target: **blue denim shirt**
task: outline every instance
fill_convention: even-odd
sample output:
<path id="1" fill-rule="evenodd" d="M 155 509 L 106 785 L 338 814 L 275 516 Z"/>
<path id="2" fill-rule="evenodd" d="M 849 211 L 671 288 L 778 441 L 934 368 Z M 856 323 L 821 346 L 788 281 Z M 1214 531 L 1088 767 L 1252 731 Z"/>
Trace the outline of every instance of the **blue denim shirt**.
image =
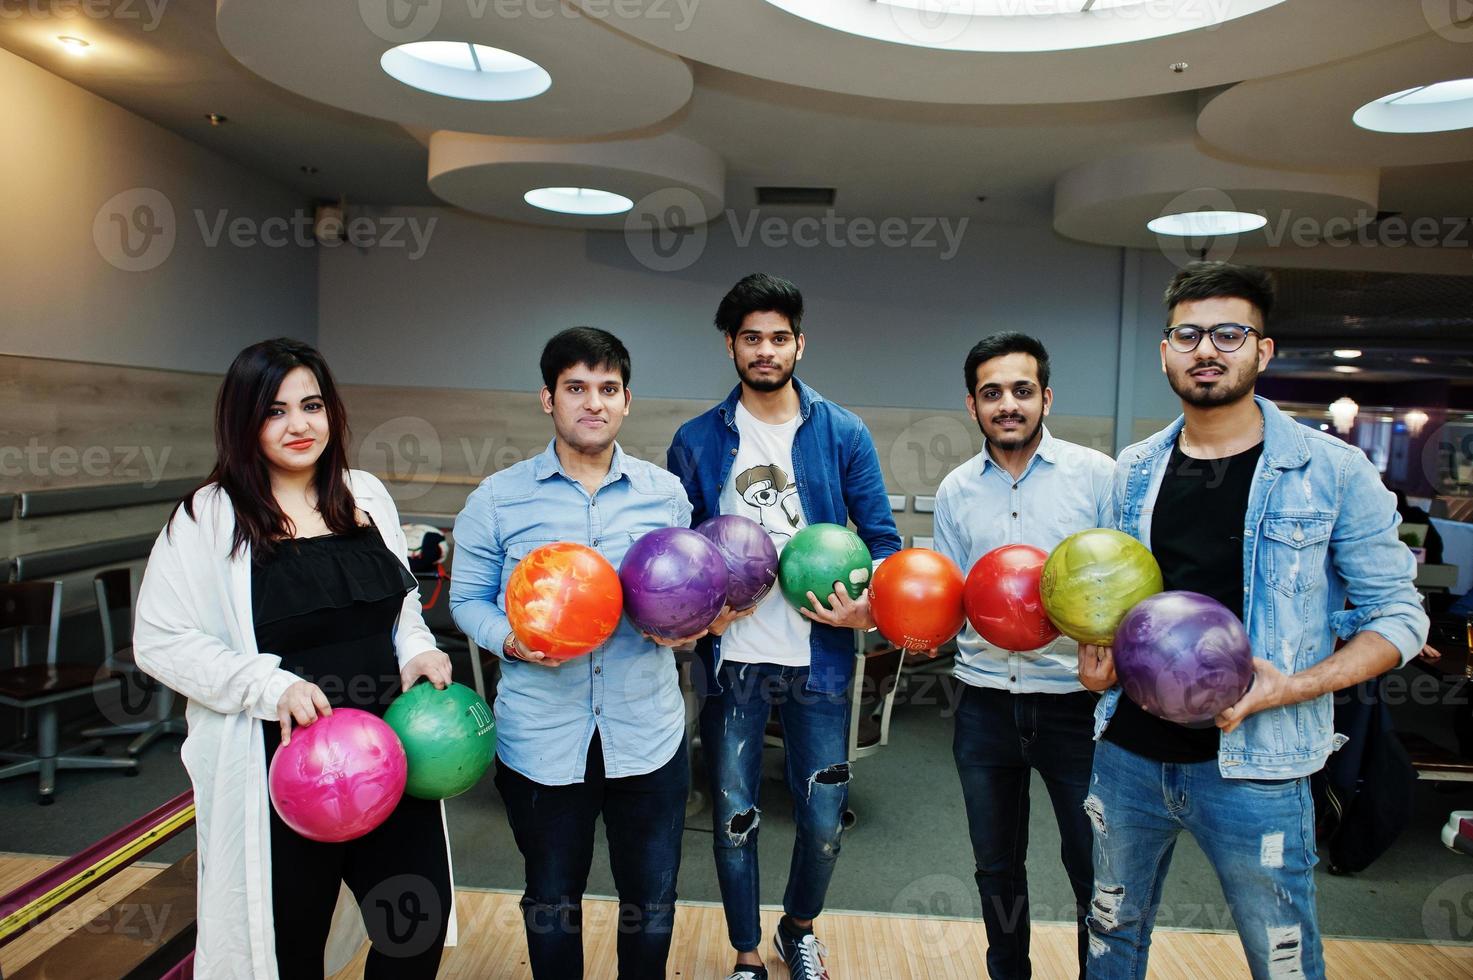
<path id="1" fill-rule="evenodd" d="M 536 547 L 556 542 L 571 542 L 593 547 L 618 568 L 633 541 L 654 528 L 689 526 L 690 505 L 677 479 L 656 466 L 627 456 L 616 444 L 609 472 L 594 497 L 564 471 L 551 442 L 542 454 L 487 477 L 470 496 L 455 523 L 450 605 L 455 624 L 480 646 L 501 655 L 510 626 L 504 610 L 506 585 L 519 561 Z M 650 773 L 672 759 L 683 737 L 685 714 L 672 652 L 645 639 L 626 619 L 606 642 L 591 653 L 555 668 L 504 658 L 495 704 L 499 759 L 514 770 L 545 786 L 581 783 L 593 732 L 599 731 L 607 776 L 622 777 Z"/>
<path id="2" fill-rule="evenodd" d="M 1045 425 L 1039 445 L 1018 479 L 993 461 L 987 449 L 950 472 L 942 482 L 935 498 L 934 527 L 936 551 L 952 559 L 966 575 L 983 555 L 1001 546 L 1022 543 L 1050 552 L 1065 538 L 1081 530 L 1113 525 L 1112 496 L 1114 460 L 1095 450 L 1054 438 Z M 952 673 L 963 683 L 1017 693 L 1066 693 L 1084 690 L 1078 678 L 1078 644 L 1063 635 L 1039 649 L 1023 652 L 1003 651 L 984 640 L 968 622 L 957 638 L 958 652 Z"/>
<path id="3" fill-rule="evenodd" d="M 874 559 L 879 560 L 900 549 L 901 542 L 890 508 L 878 457 L 868 429 L 856 415 L 828 401 L 794 377 L 801 420 L 794 437 L 793 466 L 804 518 L 808 524 L 824 522 L 845 525 L 851 518 Z M 742 389 L 739 384 L 722 403 L 680 426 L 667 453 L 667 468 L 679 478 L 691 500 L 693 525 L 719 514 L 720 495 L 738 451 L 739 437 L 735 413 Z M 854 671 L 854 631 L 814 622 L 810 634 L 811 664 L 807 687 L 817 693 L 839 693 L 846 689 Z M 706 637 L 696 647 L 705 673 L 703 694 L 719 692 L 720 637 Z"/>
<path id="4" fill-rule="evenodd" d="M 1244 617 L 1253 652 L 1288 675 L 1306 670 L 1332 654 L 1336 635 L 1345 640 L 1367 629 L 1381 635 L 1399 651 L 1404 664 L 1417 654 L 1427 638 L 1429 623 L 1414 586 L 1415 560 L 1398 538 L 1396 500 L 1362 450 L 1295 422 L 1261 396 L 1256 400 L 1264 419 L 1264 447 L 1249 494 L 1243 540 Z M 1308 701 L 1258 712 L 1221 738 L 1218 767 L 1225 778 L 1278 779 L 1304 776 L 1319 770 L 1344 739 L 1333 731 L 1332 694 Z M 1150 546 L 1153 507 L 1172 449 L 1185 420 L 1179 418 L 1165 430 L 1123 451 L 1116 462 L 1114 496 L 1116 527 Z M 1096 711 L 1096 739 L 1106 729 L 1121 694 L 1118 686 L 1105 694 Z"/>

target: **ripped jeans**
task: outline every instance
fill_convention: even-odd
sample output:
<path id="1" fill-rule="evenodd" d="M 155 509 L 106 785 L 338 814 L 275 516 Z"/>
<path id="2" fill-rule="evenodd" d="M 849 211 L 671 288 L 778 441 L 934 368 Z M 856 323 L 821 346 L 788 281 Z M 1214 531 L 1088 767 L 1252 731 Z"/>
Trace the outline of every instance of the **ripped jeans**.
<path id="1" fill-rule="evenodd" d="M 722 691 L 706 699 L 700 718 L 702 745 L 711 779 L 715 861 L 731 944 L 738 952 L 758 949 L 761 939 L 757 836 L 761 817 L 759 805 L 764 733 L 774 707 L 782 724 L 787 782 L 793 799 L 796 833 L 784 902 L 785 913 L 797 919 L 810 919 L 819 916 L 838 856 L 849 774 L 847 759 L 848 695 L 805 691 L 809 668 L 726 662 L 720 667 Z"/>
<path id="2" fill-rule="evenodd" d="M 1103 740 L 1097 743 L 1087 809 L 1094 828 L 1095 889 L 1087 922 L 1090 931 L 1089 978 L 1145 978 L 1151 931 L 1160 909 L 1162 889 L 1178 834 L 1184 829 L 1197 841 L 1217 874 L 1254 978 L 1324 978 L 1325 970 L 1316 910 L 1314 813 L 1308 778 L 1277 780 L 1223 779 L 1216 760 L 1189 764 L 1158 763 Z M 1190 911 L 1170 910 L 1173 924 L 1180 924 Z"/>

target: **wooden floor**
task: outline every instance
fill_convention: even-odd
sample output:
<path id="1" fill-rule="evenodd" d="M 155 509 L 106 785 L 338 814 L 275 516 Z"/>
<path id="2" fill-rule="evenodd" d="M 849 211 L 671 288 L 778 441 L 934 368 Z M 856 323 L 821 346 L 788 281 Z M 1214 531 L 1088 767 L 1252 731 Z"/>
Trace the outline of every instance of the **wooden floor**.
<path id="1" fill-rule="evenodd" d="M 985 976 L 985 934 L 980 922 L 866 913 L 829 912 L 819 922 L 819 934 L 831 950 L 826 962 L 835 980 L 970 980 Z M 446 951 L 439 977 L 447 980 L 531 980 L 516 894 L 462 888 L 458 893 L 461 945 Z M 1473 948 L 1354 940 L 1327 940 L 1324 948 L 1330 978 L 1416 978 L 1420 980 L 1451 980 L 1473 976 Z M 1161 980 L 1210 980 L 1246 977 L 1247 970 L 1236 935 L 1159 930 L 1153 939 L 1150 975 Z M 668 977 L 704 980 L 724 978 L 735 960 L 726 940 L 724 919 L 719 905 L 682 902 L 678 912 Z M 85 907 L 59 916 L 2 950 L 0 962 L 8 974 L 87 921 L 102 906 L 134 889 L 159 869 L 151 866 L 131 868 L 84 899 Z M 585 902 L 585 957 L 588 980 L 614 980 L 615 903 L 591 899 Z M 1032 958 L 1036 977 L 1043 978 L 1075 976 L 1074 931 L 1060 924 L 1034 925 Z M 49 866 L 52 859 L 0 854 L 0 894 Z M 764 951 L 772 980 L 785 980 L 787 972 L 768 947 Z M 364 952 L 332 980 L 360 977 Z M 764 933 L 770 937 L 779 914 L 774 909 L 763 914 Z"/>

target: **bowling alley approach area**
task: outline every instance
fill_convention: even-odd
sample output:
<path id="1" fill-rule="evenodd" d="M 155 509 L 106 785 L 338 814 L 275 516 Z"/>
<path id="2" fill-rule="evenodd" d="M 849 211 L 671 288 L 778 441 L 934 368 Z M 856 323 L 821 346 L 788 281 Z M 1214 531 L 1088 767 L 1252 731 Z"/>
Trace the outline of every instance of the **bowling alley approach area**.
<path id="1" fill-rule="evenodd" d="M 1473 20 L 1460 0 L 0 0 L 0 980 L 996 980 L 1473 978 Z"/>

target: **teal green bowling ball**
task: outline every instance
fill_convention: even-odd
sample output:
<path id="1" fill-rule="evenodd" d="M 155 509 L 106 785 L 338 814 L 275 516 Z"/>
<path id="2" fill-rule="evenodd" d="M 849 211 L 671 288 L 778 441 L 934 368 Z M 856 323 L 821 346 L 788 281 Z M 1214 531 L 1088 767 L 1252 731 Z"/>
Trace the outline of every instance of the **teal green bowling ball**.
<path id="1" fill-rule="evenodd" d="M 453 797 L 473 787 L 486 771 L 495 755 L 496 737 L 494 718 L 488 705 L 474 690 L 453 682 L 443 692 L 427 682 L 421 682 L 394 699 L 383 718 L 401 739 L 408 761 L 408 776 L 405 793 L 416 798 L 435 800 Z"/>
<path id="2" fill-rule="evenodd" d="M 869 550 L 859 536 L 849 529 L 832 523 L 816 523 L 801 529 L 783 548 L 779 562 L 779 583 L 785 599 L 796 609 L 813 609 L 805 593 L 812 591 L 824 605 L 839 582 L 850 599 L 859 599 L 869 585 L 873 562 Z"/>

